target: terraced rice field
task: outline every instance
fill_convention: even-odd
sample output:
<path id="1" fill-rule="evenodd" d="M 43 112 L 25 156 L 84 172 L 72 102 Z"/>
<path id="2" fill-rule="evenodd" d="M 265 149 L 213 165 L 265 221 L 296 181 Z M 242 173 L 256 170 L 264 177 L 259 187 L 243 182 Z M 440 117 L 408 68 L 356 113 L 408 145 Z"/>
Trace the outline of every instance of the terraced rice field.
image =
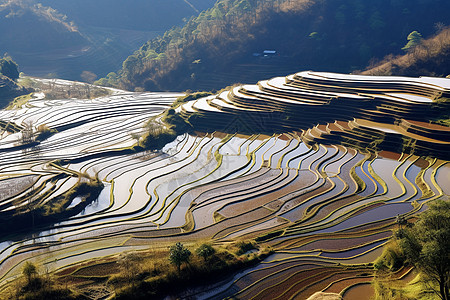
<path id="1" fill-rule="evenodd" d="M 164 243 L 213 239 L 217 244 L 237 240 L 256 239 L 260 247 L 270 247 L 275 251 L 258 265 L 240 272 L 219 284 L 191 291 L 190 295 L 198 298 L 281 299 L 305 299 L 319 291 L 349 295 L 357 293 L 357 288 L 371 281 L 372 268 L 370 264 L 381 252 L 382 247 L 390 237 L 398 216 L 409 218 L 426 209 L 428 200 L 448 197 L 450 179 L 450 129 L 424 122 L 433 112 L 431 101 L 437 97 L 449 97 L 450 79 L 379 77 L 366 77 L 324 73 L 303 72 L 298 74 L 234 88 L 230 91 L 185 103 L 175 111 L 189 120 L 197 131 L 180 135 L 160 151 L 134 151 L 130 149 L 144 129 L 144 123 L 167 108 L 181 94 L 171 93 L 130 93 L 117 91 L 112 95 L 92 100 L 45 100 L 38 98 L 18 109 L 0 111 L 0 121 L 12 125 L 0 131 L 0 218 L 12 218 L 15 212 L 32 210 L 56 199 L 81 182 L 97 177 L 104 185 L 95 200 L 85 206 L 83 197 L 75 197 L 64 209 L 80 210 L 56 222 L 19 229 L 3 230 L 0 242 L 0 294 L 8 282 L 20 276 L 24 262 L 30 260 L 52 271 L 62 272 L 71 266 L 94 259 L 111 257 L 125 251 L 146 249 Z M 58 131 L 38 142 L 28 136 L 43 126 Z"/>

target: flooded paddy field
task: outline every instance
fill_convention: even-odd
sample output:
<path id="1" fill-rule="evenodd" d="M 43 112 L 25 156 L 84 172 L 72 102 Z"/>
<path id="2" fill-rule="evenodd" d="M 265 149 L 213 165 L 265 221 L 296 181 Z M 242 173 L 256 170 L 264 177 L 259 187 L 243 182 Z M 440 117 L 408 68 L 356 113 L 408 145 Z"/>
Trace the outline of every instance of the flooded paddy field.
<path id="1" fill-rule="evenodd" d="M 425 208 L 428 201 L 448 197 L 450 166 L 447 160 L 413 153 L 402 153 L 380 149 L 371 152 L 360 146 L 367 141 L 370 130 L 380 134 L 393 133 L 385 125 L 351 121 L 328 122 L 319 126 L 270 134 L 205 130 L 180 134 L 162 149 L 153 151 L 133 147 L 146 130 L 146 121 L 164 112 L 181 93 L 134 93 L 115 90 L 111 95 L 89 100 L 36 98 L 17 108 L 0 111 L 0 119 L 22 129 L 13 132 L 1 127 L 0 144 L 0 218 L 5 225 L 17 222 L 17 226 L 2 230 L 0 234 L 0 293 L 12 282 L 21 276 L 22 269 L 27 260 L 45 267 L 51 272 L 62 272 L 73 265 L 106 258 L 113 259 L 124 252 L 143 251 L 159 245 L 169 245 L 179 241 L 190 243 L 207 240 L 223 245 L 241 240 L 256 240 L 259 249 L 270 248 L 272 252 L 258 264 L 238 272 L 214 287 L 199 288 L 191 291 L 191 297 L 220 299 L 226 297 L 245 299 L 305 299 L 318 291 L 343 293 L 345 299 L 357 299 L 358 295 L 373 292 L 368 284 L 373 270 L 371 265 L 391 235 L 398 217 L 412 218 Z M 264 81 L 259 87 L 300 95 L 298 101 L 272 97 L 253 110 L 264 110 L 267 105 L 312 105 L 306 97 L 313 97 L 315 106 L 326 104 L 329 95 L 321 92 L 293 92 L 303 81 L 293 78 L 283 88 L 280 80 Z M 225 114 L 237 113 L 237 103 L 240 110 L 256 99 L 256 87 L 247 87 L 220 94 L 222 101 L 227 101 Z M 216 113 L 221 111 L 210 97 L 177 109 L 177 113 L 188 114 L 200 110 Z M 43 218 L 44 223 L 27 223 L 27 218 L 17 219 L 17 214 L 25 215 L 46 208 L 59 217 L 53 221 Z M 99 187 L 96 193 L 82 193 L 75 197 L 66 196 L 84 185 L 95 183 Z M 312 74 L 301 74 L 304 81 L 316 79 Z M 347 136 L 347 140 L 333 143 L 336 136 Z M 49 134 L 38 139 L 44 130 Z M 217 125 L 226 121 L 216 118 Z"/>

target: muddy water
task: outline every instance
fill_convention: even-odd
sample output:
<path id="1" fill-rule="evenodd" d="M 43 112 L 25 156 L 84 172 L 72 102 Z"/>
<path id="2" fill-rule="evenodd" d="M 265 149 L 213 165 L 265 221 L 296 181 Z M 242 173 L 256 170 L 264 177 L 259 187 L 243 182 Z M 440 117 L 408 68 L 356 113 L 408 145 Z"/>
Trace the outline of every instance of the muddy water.
<path id="1" fill-rule="evenodd" d="M 436 181 L 437 183 L 445 194 L 450 195 L 450 163 L 447 163 L 443 165 L 437 170 L 436 177 Z"/>
<path id="2" fill-rule="evenodd" d="M 326 229 L 316 231 L 315 233 L 326 232 L 332 232 L 349 228 L 388 218 L 393 218 L 397 216 L 397 213 L 401 215 L 413 210 L 413 206 L 409 203 L 394 203 L 381 206 L 375 208 L 350 218 L 336 225 Z M 344 213 L 338 210 L 335 214 L 338 216 Z"/>
<path id="3" fill-rule="evenodd" d="M 375 173 L 386 183 L 388 187 L 388 191 L 384 196 L 388 198 L 396 197 L 402 193 L 401 185 L 396 181 L 395 181 L 393 177 L 393 173 L 395 169 L 400 163 L 398 161 L 386 158 L 376 158 L 372 164 L 372 167 Z"/>
<path id="4" fill-rule="evenodd" d="M 360 255 L 364 253 L 381 245 L 387 241 L 383 240 L 381 241 L 377 241 L 377 242 L 366 245 L 353 249 L 351 249 L 343 251 L 335 252 L 324 252 L 319 256 L 330 258 L 340 258 L 338 259 L 349 258 L 355 256 Z"/>
<path id="5" fill-rule="evenodd" d="M 344 293 L 343 298 L 345 300 L 368 300 L 372 299 L 375 293 L 371 283 L 362 283 L 364 284 L 359 284 L 354 286 L 349 289 Z"/>

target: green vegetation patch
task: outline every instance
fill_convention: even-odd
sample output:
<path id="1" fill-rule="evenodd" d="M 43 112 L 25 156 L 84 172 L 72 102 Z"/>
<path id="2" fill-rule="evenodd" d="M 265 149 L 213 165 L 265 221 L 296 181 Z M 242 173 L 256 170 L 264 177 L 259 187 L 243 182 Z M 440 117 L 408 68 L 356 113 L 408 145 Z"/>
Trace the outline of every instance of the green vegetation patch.
<path id="1" fill-rule="evenodd" d="M 39 126 L 38 127 L 38 135 L 35 140 L 40 142 L 43 141 L 47 139 L 54 134 L 59 132 L 55 129 L 51 128 L 44 124 Z"/>
<path id="2" fill-rule="evenodd" d="M 237 244 L 238 250 L 236 254 L 238 255 L 242 255 L 250 251 L 255 250 L 257 249 L 254 243 L 247 241 L 242 241 Z"/>
<path id="3" fill-rule="evenodd" d="M 373 3 L 361 1 L 330 1 L 325 2 L 309 0 L 305 1 L 280 0 L 276 1 L 246 0 L 219 0 L 213 7 L 186 21 L 183 27 L 175 27 L 158 37 L 147 42 L 125 60 L 117 73 L 111 73 L 97 82 L 102 85 L 117 86 L 130 90 L 137 88 L 149 90 L 177 90 L 201 88 L 214 89 L 238 81 L 253 81 L 256 74 L 276 74 L 275 70 L 294 68 L 292 61 L 306 62 L 313 69 L 324 69 L 348 72 L 366 67 L 372 58 L 382 57 L 390 53 L 398 53 L 404 44 L 404 38 L 398 38 L 409 32 L 408 43 L 404 48 L 409 54 L 422 45 L 420 32 L 412 31 L 417 27 L 426 38 L 431 32 L 430 28 L 425 31 L 425 20 L 446 18 L 443 12 L 449 5 L 443 1 L 377 1 Z M 430 68 L 440 70 L 449 68 L 440 60 L 436 58 Z M 430 48 L 429 57 L 438 50 L 443 46 Z M 215 74 L 225 70 L 228 76 L 219 77 Z M 264 50 L 275 50 L 274 55 L 265 55 Z M 415 68 L 416 75 L 421 75 L 422 68 Z M 253 73 L 248 71 L 249 67 L 254 69 Z M 341 47 L 329 47 L 336 44 Z M 435 74 L 444 74 L 440 71 Z"/>
<path id="4" fill-rule="evenodd" d="M 13 61 L 11 57 L 7 56 L 4 56 L 4 57 L 0 59 L 0 74 L 5 76 L 13 80 L 15 80 L 19 78 L 19 74 L 18 67 L 17 63 Z"/>
<path id="5" fill-rule="evenodd" d="M 33 99 L 33 93 L 29 93 L 29 94 L 16 97 L 6 108 L 7 110 L 18 109 L 20 108 L 27 103 L 28 103 L 29 100 Z"/>
<path id="6" fill-rule="evenodd" d="M 380 271 L 392 271 L 394 272 L 400 269 L 405 263 L 406 258 L 399 246 L 396 242 L 390 241 L 383 249 L 383 254 L 375 260 L 374 265 L 375 270 Z"/>
<path id="7" fill-rule="evenodd" d="M 377 299 L 448 299 L 450 283 L 450 262 L 449 258 L 450 248 L 450 201 L 438 200 L 429 204 L 429 209 L 421 214 L 418 221 L 413 224 L 405 222 L 399 224 L 400 228 L 395 232 L 394 236 L 384 249 L 383 253 L 374 263 L 377 275 L 374 281 L 374 286 Z M 395 272 L 405 266 L 412 266 L 418 271 L 418 276 L 409 283 L 401 283 L 391 278 L 395 277 Z"/>
<path id="8" fill-rule="evenodd" d="M 433 98 L 433 102 L 440 103 L 450 103 L 450 98 L 446 97 L 444 97 L 440 96 L 442 97 L 438 97 L 434 99 Z"/>
<path id="9" fill-rule="evenodd" d="M 450 127 L 450 116 L 447 116 L 447 118 L 441 119 L 436 120 L 435 123 L 437 123 L 437 124 Z"/>
<path id="10" fill-rule="evenodd" d="M 167 144 L 171 142 L 175 139 L 177 135 L 176 131 L 172 129 L 167 127 L 163 124 L 154 122 L 148 125 L 147 128 L 148 131 L 141 137 L 140 136 L 138 146 L 144 149 L 149 150 L 157 150 L 163 148 Z"/>

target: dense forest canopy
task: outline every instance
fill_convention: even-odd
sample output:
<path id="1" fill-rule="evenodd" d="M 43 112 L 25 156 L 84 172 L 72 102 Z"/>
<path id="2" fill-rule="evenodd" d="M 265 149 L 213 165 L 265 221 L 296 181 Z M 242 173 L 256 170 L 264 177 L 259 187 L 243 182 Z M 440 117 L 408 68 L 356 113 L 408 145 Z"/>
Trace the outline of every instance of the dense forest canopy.
<path id="1" fill-rule="evenodd" d="M 110 73 L 106 78 L 99 81 L 100 84 L 118 86 L 129 89 L 164 90 L 207 89 L 217 89 L 236 82 L 252 82 L 262 76 L 269 77 L 305 69 L 347 72 L 365 68 L 373 58 L 381 58 L 390 53 L 401 54 L 411 32 L 418 31 L 424 38 L 436 33 L 436 24 L 445 24 L 450 3 L 442 0 L 433 1 L 415 0 L 411 1 L 395 0 L 378 0 L 369 2 L 360 0 L 283 0 L 275 1 L 253 0 L 220 0 L 210 9 L 189 20 L 184 27 L 176 27 L 161 36 L 149 41 L 124 61 L 122 68 L 118 73 Z M 271 50 L 271 55 L 265 55 L 263 50 Z"/>

